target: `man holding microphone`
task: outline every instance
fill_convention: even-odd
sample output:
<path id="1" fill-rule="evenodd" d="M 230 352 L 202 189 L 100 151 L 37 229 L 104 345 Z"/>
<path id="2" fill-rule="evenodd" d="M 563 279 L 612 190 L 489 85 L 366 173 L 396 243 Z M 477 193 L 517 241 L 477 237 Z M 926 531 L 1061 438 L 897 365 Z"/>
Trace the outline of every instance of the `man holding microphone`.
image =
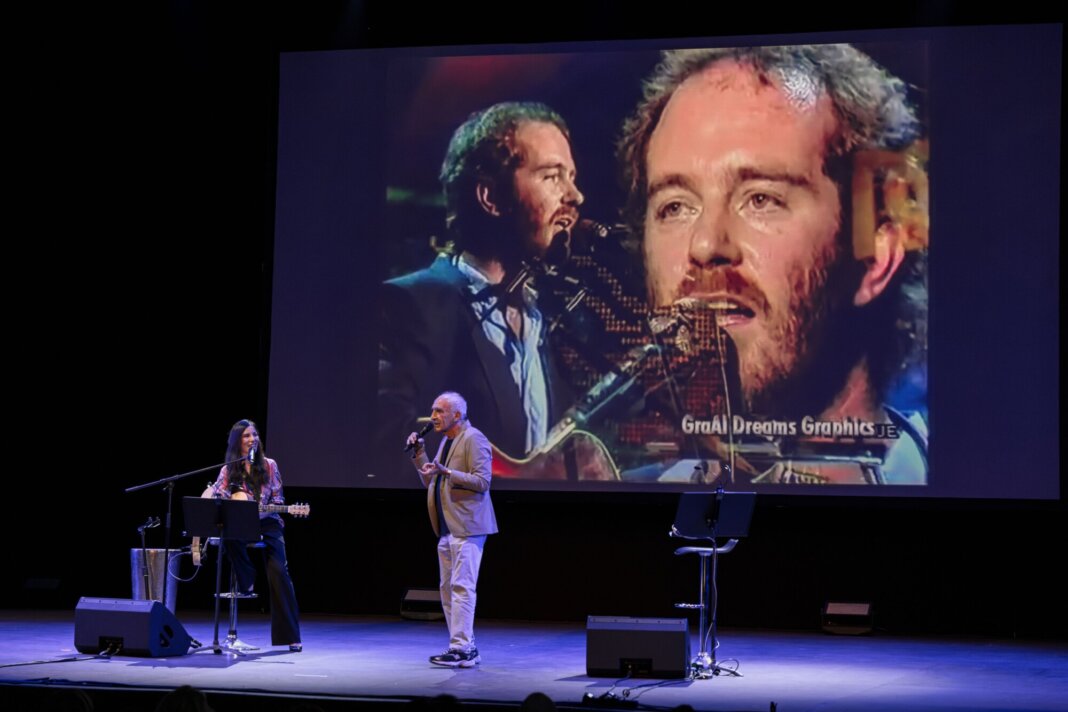
<path id="1" fill-rule="evenodd" d="M 419 433 L 411 433 L 406 442 L 413 462 L 427 491 L 428 510 L 434 532 L 439 537 L 438 548 L 441 599 L 450 637 L 448 649 L 442 654 L 430 657 L 430 663 L 450 667 L 473 667 L 481 662 L 473 634 L 477 579 L 486 536 L 497 532 L 497 525 L 489 492 L 492 474 L 492 450 L 488 439 L 468 421 L 466 400 L 457 392 L 444 392 L 432 404 L 431 421 L 433 429 L 444 436 L 433 461 L 429 461 Z"/>

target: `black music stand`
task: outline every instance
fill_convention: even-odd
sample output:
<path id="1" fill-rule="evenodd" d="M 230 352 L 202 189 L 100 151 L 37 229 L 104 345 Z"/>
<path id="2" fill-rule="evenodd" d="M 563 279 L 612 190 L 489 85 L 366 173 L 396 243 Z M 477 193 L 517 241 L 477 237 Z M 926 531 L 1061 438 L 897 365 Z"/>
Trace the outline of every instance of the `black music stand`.
<path id="1" fill-rule="evenodd" d="M 208 539 L 216 536 L 219 541 L 215 591 L 213 652 L 220 654 L 224 651 L 219 642 L 220 596 L 221 590 L 221 570 L 226 540 L 257 541 L 261 538 L 258 503 L 251 500 L 235 500 L 216 498 L 188 497 L 183 497 L 183 509 L 186 528 L 185 535 Z"/>
<path id="2" fill-rule="evenodd" d="M 699 650 L 691 662 L 691 671 L 695 679 L 704 679 L 723 673 L 739 676 L 737 671 L 717 666 L 715 658 L 716 642 L 716 595 L 715 580 L 718 554 L 731 552 L 737 543 L 737 539 L 747 536 L 756 496 L 755 492 L 726 492 L 720 489 L 713 492 L 685 492 L 680 495 L 675 521 L 669 536 L 691 539 L 706 539 L 711 541 L 712 547 L 682 547 L 674 551 L 676 555 L 694 553 L 701 557 L 699 600 L 698 604 L 676 604 L 677 608 L 700 609 L 699 632 L 701 636 Z M 720 547 L 715 541 L 717 537 L 730 539 Z"/>

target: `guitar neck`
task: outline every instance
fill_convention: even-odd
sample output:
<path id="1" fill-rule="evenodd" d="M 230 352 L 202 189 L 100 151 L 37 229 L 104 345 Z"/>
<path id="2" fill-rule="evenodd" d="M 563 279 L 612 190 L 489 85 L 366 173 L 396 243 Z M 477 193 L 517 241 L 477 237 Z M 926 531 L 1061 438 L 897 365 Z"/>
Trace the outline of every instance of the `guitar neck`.
<path id="1" fill-rule="evenodd" d="M 261 503 L 258 510 L 262 513 L 281 513 L 301 517 L 309 516 L 310 510 L 309 505 L 305 504 L 278 505 L 272 504 L 265 504 Z"/>

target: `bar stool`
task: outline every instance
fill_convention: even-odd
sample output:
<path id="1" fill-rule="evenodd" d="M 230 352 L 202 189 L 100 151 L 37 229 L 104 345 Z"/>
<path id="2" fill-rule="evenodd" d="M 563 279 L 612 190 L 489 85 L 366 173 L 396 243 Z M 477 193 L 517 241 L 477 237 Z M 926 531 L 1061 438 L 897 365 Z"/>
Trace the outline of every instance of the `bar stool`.
<path id="1" fill-rule="evenodd" d="M 752 492 L 725 492 L 721 487 L 713 492 L 687 492 L 681 493 L 674 523 L 669 531 L 669 536 L 704 542 L 704 545 L 678 547 L 674 555 L 697 555 L 700 561 L 698 603 L 676 603 L 677 608 L 699 610 L 699 651 L 691 661 L 691 679 L 705 679 L 722 674 L 741 676 L 736 670 L 718 665 L 716 661 L 717 640 L 716 635 L 718 592 L 716 586 L 717 560 L 719 555 L 731 552 L 738 543 L 738 538 L 747 536 L 756 495 Z M 717 538 L 729 539 L 723 545 L 717 543 Z"/>
<path id="2" fill-rule="evenodd" d="M 696 554 L 700 559 L 700 574 L 698 603 L 676 603 L 674 607 L 682 609 L 695 609 L 699 611 L 699 650 L 690 663 L 692 676 L 697 679 L 705 679 L 724 672 L 733 675 L 739 675 L 734 671 L 717 665 L 715 656 L 717 643 L 715 636 L 716 597 L 713 588 L 715 564 L 714 557 L 731 552 L 737 544 L 737 539 L 730 539 L 725 545 L 718 546 L 711 540 L 712 546 L 702 547 L 684 546 L 675 550 L 675 555 Z M 670 536 L 681 536 L 673 532 Z"/>
<path id="3" fill-rule="evenodd" d="M 237 625 L 238 603 L 241 600 L 258 598 L 258 594 L 251 592 L 242 592 L 238 590 L 238 582 L 235 569 L 231 565 L 229 590 L 225 592 L 218 592 L 214 595 L 217 599 L 229 601 L 229 627 L 225 642 L 220 643 L 218 633 L 218 617 L 215 618 L 215 633 L 213 646 L 218 654 L 223 650 L 239 655 L 243 655 L 249 651 L 259 650 L 259 647 L 244 643 L 238 639 Z M 267 547 L 263 540 L 245 543 L 246 549 L 263 549 Z M 219 540 L 216 536 L 207 540 L 210 545 L 219 546 Z"/>

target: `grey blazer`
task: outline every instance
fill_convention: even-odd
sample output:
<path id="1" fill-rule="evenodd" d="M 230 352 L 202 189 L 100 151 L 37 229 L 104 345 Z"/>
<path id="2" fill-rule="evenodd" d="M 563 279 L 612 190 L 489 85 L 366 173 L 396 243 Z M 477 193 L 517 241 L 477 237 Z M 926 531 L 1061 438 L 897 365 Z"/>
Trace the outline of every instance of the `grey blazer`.
<path id="1" fill-rule="evenodd" d="M 451 471 L 451 477 L 442 476 L 441 498 L 444 520 L 452 534 L 458 536 L 470 536 L 494 534 L 498 531 L 493 507 L 489 492 L 492 474 L 492 448 L 485 435 L 467 421 L 453 443 L 446 460 L 442 465 Z M 436 506 L 435 483 L 438 476 L 428 476 L 420 472 L 420 477 L 427 490 L 428 511 L 435 535 L 440 536 Z M 412 461 L 418 471 L 428 460 L 424 450 Z M 445 442 L 444 437 L 439 445 L 435 460 L 440 458 Z"/>

